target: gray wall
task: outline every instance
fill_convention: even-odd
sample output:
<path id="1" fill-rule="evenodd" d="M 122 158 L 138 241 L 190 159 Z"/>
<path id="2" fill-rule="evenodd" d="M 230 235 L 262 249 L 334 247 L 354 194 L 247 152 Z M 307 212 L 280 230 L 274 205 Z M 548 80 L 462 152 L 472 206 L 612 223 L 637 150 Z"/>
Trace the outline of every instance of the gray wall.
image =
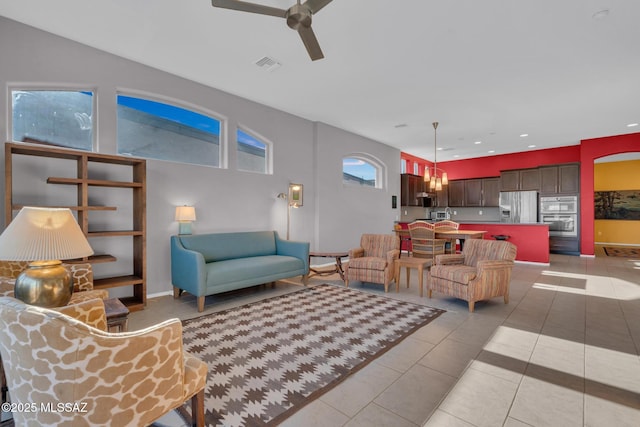
<path id="1" fill-rule="evenodd" d="M 190 204 L 196 206 L 197 220 L 193 225 L 194 233 L 251 230 L 276 229 L 283 237 L 286 232 L 286 203 L 275 198 L 276 194 L 287 191 L 289 182 L 304 184 L 304 206 L 291 212 L 291 239 L 310 241 L 312 250 L 322 251 L 343 250 L 356 246 L 362 232 L 389 233 L 401 211 L 391 208 L 391 195 L 399 195 L 400 154 L 399 150 L 321 123 L 316 123 L 229 94 L 32 28 L 0 17 L 0 81 L 4 102 L 0 102 L 0 134 L 10 141 L 7 124 L 10 85 L 22 84 L 31 86 L 62 87 L 85 85 L 96 89 L 98 106 L 97 152 L 116 155 L 116 95 L 119 90 L 131 90 L 197 105 L 227 119 L 229 143 L 228 170 L 153 160 L 147 161 L 147 239 L 148 295 L 170 291 L 169 236 L 177 232 L 177 224 L 173 220 L 175 205 Z M 235 130 L 239 124 L 253 130 L 274 143 L 273 176 L 236 171 Z M 383 189 L 360 188 L 342 185 L 342 156 L 354 153 L 368 153 L 386 166 L 386 178 Z M 117 263 L 95 265 L 97 276 L 126 272 L 128 268 L 126 256 Z M 34 190 L 26 167 L 21 172 L 24 176 L 14 180 L 18 192 L 30 194 Z M 115 251 L 126 253 L 128 242 L 104 244 L 119 244 Z M 54 196 L 58 190 L 46 186 L 45 191 Z"/>

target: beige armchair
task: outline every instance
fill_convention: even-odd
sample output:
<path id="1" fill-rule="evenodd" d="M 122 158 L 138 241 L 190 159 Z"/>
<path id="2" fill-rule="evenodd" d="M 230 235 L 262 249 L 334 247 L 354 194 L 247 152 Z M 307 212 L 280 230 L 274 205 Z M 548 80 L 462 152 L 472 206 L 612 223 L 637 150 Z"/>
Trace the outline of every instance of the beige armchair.
<path id="1" fill-rule="evenodd" d="M 107 290 L 93 290 L 93 271 L 90 263 L 73 263 L 71 264 L 64 264 L 69 270 L 71 274 L 74 286 L 74 291 L 68 304 L 76 304 L 80 302 L 97 298 L 106 300 L 109 296 Z M 0 261 L 0 296 L 5 296 L 14 297 L 14 292 L 15 280 L 28 266 L 29 262 L 25 261 Z"/>
<path id="2" fill-rule="evenodd" d="M 469 239 L 465 244 L 462 254 L 436 255 L 435 263 L 430 270 L 427 283 L 428 297 L 432 298 L 432 291 L 438 292 L 468 301 L 469 311 L 473 313 L 475 302 L 503 295 L 505 304 L 509 302 L 509 286 L 517 248 L 511 243 L 504 241 Z"/>
<path id="3" fill-rule="evenodd" d="M 349 250 L 349 259 L 345 274 L 345 284 L 347 288 L 351 280 L 366 282 L 384 284 L 385 292 L 388 292 L 388 287 L 395 274 L 395 261 L 399 258 L 400 252 L 400 242 L 399 237 L 395 235 L 377 234 L 364 234 L 361 236 L 360 247 Z"/>
<path id="4" fill-rule="evenodd" d="M 434 258 L 436 255 L 445 253 L 446 239 L 435 239 L 435 229 L 434 224 L 423 221 L 415 221 L 407 225 L 410 232 L 413 256 L 417 258 Z"/>
<path id="5" fill-rule="evenodd" d="M 191 398 L 195 424 L 204 425 L 204 390 L 207 373 L 207 364 L 183 352 L 181 322 L 177 319 L 168 320 L 157 325 L 136 332 L 110 333 L 100 329 L 106 327 L 104 306 L 101 300 L 95 299 L 54 310 L 27 305 L 14 298 L 0 296 L 0 350 L 12 402 L 23 407 L 37 406 L 38 411 L 18 411 L 13 414 L 16 425 L 49 425 L 138 426 L 147 425 Z M 41 411 L 41 404 L 69 404 L 70 410 L 56 411 Z M 79 317 L 81 321 L 69 315 Z"/>

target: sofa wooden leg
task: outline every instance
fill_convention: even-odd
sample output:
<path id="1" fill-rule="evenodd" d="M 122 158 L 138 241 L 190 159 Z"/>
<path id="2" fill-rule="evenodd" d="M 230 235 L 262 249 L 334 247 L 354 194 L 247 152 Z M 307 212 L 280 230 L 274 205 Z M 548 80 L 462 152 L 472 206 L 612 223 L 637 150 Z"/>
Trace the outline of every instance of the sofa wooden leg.
<path id="1" fill-rule="evenodd" d="M 348 289 L 349 285 L 349 279 L 345 277 L 345 287 L 347 287 Z"/>
<path id="2" fill-rule="evenodd" d="M 304 286 L 305 284 L 305 287 L 308 283 L 309 274 L 304 274 L 306 275 L 302 275 L 302 282 Z"/>
<path id="3" fill-rule="evenodd" d="M 427 293 L 428 298 L 432 298 L 432 291 L 433 290 L 429 289 L 428 288 Z"/>
<path id="4" fill-rule="evenodd" d="M 508 293 L 504 295 L 504 303 L 507 304 L 509 303 L 509 295 Z"/>
<path id="5" fill-rule="evenodd" d="M 198 312 L 202 312 L 204 311 L 205 297 L 206 296 L 200 296 L 196 298 L 198 299 L 197 300 Z"/>
<path id="6" fill-rule="evenodd" d="M 182 291 L 180 288 L 174 286 L 173 289 L 173 295 L 174 299 L 178 299 L 181 295 Z"/>
<path id="7" fill-rule="evenodd" d="M 470 301 L 468 302 L 469 308 L 469 312 L 474 312 L 474 307 L 475 303 L 474 301 Z"/>
<path id="8" fill-rule="evenodd" d="M 204 389 L 202 389 L 191 398 L 192 421 L 192 425 L 198 427 L 204 427 Z"/>

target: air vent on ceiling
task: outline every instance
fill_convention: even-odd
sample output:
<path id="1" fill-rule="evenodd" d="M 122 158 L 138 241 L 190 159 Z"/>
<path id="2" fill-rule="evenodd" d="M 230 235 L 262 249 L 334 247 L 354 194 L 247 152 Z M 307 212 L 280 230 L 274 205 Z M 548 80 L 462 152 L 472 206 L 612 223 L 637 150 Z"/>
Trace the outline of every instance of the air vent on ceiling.
<path id="1" fill-rule="evenodd" d="M 272 71 L 281 66 L 281 63 L 280 63 L 276 60 L 267 56 L 264 57 L 256 61 L 255 64 L 262 69 L 266 71 Z"/>

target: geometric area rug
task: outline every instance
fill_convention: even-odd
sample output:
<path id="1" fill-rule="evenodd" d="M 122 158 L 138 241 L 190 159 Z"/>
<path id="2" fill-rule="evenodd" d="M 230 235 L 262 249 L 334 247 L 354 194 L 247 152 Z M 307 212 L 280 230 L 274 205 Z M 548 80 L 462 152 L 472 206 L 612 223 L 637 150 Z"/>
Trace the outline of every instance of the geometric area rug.
<path id="1" fill-rule="evenodd" d="M 640 248 L 634 247 L 604 247 L 604 250 L 607 256 L 621 257 L 630 258 L 640 257 Z"/>
<path id="2" fill-rule="evenodd" d="M 209 369 L 205 392 L 205 424 L 209 426 L 258 426 L 275 425 L 338 384 L 398 343 L 408 335 L 442 314 L 443 310 L 401 301 L 347 288 L 324 284 L 227 310 L 183 321 L 183 341 L 185 350 L 206 362 Z M 180 410 L 188 413 L 191 404 L 186 404 Z"/>

